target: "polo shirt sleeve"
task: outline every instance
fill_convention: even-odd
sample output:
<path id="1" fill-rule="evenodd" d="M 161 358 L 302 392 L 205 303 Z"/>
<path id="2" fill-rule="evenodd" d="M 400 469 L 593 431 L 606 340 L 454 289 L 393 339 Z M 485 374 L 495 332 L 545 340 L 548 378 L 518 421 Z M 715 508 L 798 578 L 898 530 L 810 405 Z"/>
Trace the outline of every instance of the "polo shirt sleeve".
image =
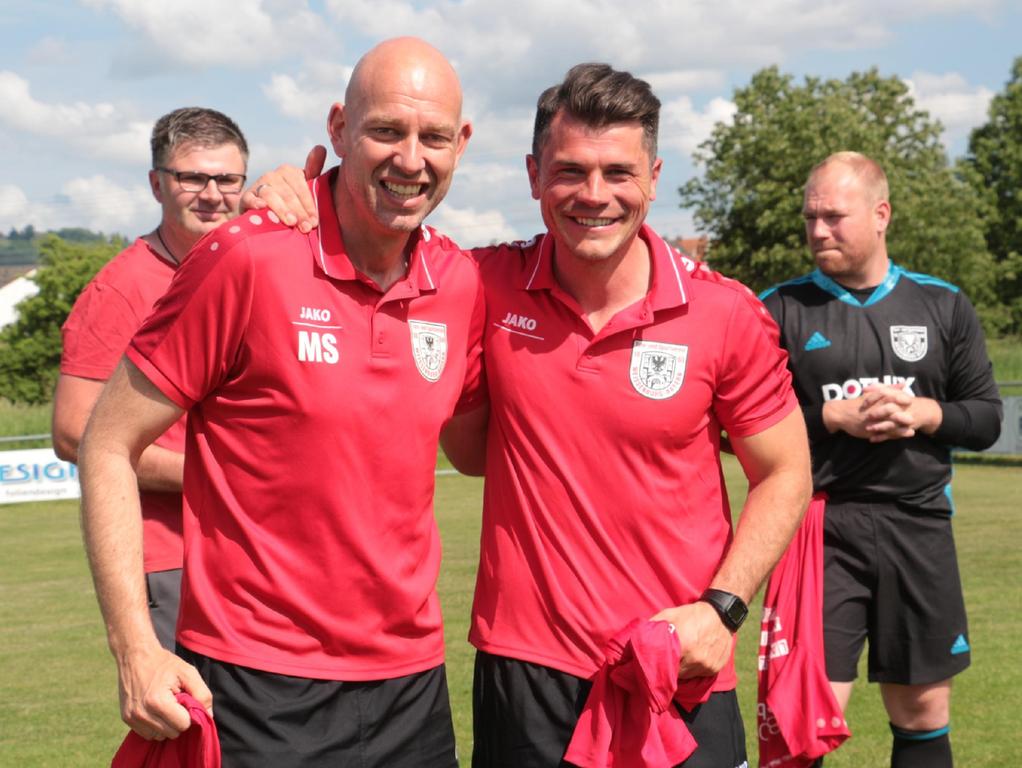
<path id="1" fill-rule="evenodd" d="M 468 329 L 465 378 L 461 394 L 455 408 L 455 414 L 474 410 L 487 402 L 488 398 L 483 361 L 483 338 L 486 316 L 485 294 L 482 281 L 478 279 L 475 303 Z"/>
<path id="2" fill-rule="evenodd" d="M 787 349 L 790 342 L 784 337 L 786 303 L 782 299 L 782 292 L 775 287 L 761 294 L 760 298 L 778 327 L 781 348 Z M 827 438 L 830 434 L 823 421 L 823 403 L 801 403 L 801 407 L 811 445 Z"/>
<path id="3" fill-rule="evenodd" d="M 746 437 L 763 431 L 777 423 L 798 406 L 792 387 L 791 375 L 787 367 L 787 354 L 780 348 L 778 327 L 764 306 L 750 291 L 736 290 L 723 341 L 713 408 L 719 422 L 730 436 Z"/>
<path id="4" fill-rule="evenodd" d="M 252 267 L 247 244 L 241 239 L 219 253 L 213 249 L 220 247 L 216 238 L 207 238 L 199 249 L 193 252 L 178 270 L 168 292 L 157 304 L 155 310 L 131 341 L 126 355 L 162 393 L 177 405 L 188 410 L 230 377 L 240 352 L 252 307 Z"/>
<path id="5" fill-rule="evenodd" d="M 138 317 L 131 303 L 116 289 L 102 282 L 94 280 L 88 284 L 79 296 L 62 328 L 63 345 L 60 368 L 62 374 L 103 381 L 109 379 L 131 338 L 143 318 Z"/>

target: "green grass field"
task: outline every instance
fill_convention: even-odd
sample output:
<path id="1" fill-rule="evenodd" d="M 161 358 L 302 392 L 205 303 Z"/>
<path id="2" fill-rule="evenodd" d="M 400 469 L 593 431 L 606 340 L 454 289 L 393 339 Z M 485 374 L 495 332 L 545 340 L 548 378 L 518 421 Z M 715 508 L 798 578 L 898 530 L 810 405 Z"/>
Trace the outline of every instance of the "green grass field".
<path id="1" fill-rule="evenodd" d="M 125 732 L 118 715 L 114 666 L 108 653 L 80 542 L 76 502 L 0 505 L 0 766 L 106 766 Z M 953 733 L 957 764 L 971 768 L 1014 765 L 1017 748 L 1016 713 L 1022 709 L 1022 624 L 1022 587 L 1022 519 L 1017 510 L 1022 493 L 1022 473 L 1017 468 L 966 465 L 956 468 L 955 491 L 958 508 L 956 531 L 971 622 L 973 667 L 955 681 Z M 466 639 L 477 552 L 482 482 L 476 479 L 445 475 L 437 479 L 437 510 L 446 552 L 440 582 L 447 626 L 449 679 L 460 753 L 464 765 L 471 750 L 471 651 Z M 848 715 L 855 736 L 826 763 L 829 768 L 887 765 L 889 736 L 876 688 L 863 684 L 854 696 Z M 754 609 L 739 645 L 740 694 L 748 728 L 754 724 L 758 608 Z M 726 466 L 735 497 L 741 497 L 736 466 L 731 461 Z M 755 766 L 755 743 L 749 745 Z"/>

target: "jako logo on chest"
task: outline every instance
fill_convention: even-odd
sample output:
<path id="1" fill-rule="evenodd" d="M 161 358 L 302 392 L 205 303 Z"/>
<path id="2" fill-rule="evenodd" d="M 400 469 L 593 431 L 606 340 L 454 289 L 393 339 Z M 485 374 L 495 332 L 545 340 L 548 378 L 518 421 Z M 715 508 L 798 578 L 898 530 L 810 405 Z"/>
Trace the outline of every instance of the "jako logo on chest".
<path id="1" fill-rule="evenodd" d="M 537 328 L 537 320 L 530 318 L 510 312 L 509 311 L 501 322 L 504 325 L 531 331 Z"/>
<path id="2" fill-rule="evenodd" d="M 329 322 L 331 318 L 331 313 L 329 309 L 324 309 L 302 306 L 300 310 L 300 319 L 321 322 Z"/>

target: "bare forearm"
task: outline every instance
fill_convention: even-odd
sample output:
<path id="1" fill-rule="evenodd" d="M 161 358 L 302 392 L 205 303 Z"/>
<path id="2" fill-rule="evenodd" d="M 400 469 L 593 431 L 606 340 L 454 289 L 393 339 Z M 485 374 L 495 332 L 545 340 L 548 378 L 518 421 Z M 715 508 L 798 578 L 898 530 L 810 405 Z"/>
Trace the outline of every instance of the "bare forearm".
<path id="1" fill-rule="evenodd" d="M 147 611 L 142 556 L 142 525 L 136 469 L 140 457 L 153 440 L 181 416 L 181 410 L 168 400 L 129 362 L 121 362 L 96 404 L 81 443 L 79 467 L 82 491 L 82 526 L 87 551 L 111 649 L 121 665 L 130 654 L 151 654 L 159 645 Z"/>
<path id="2" fill-rule="evenodd" d="M 184 454 L 153 444 L 145 449 L 141 455 L 136 468 L 138 486 L 141 490 L 164 492 L 181 492 L 183 485 Z"/>
<path id="3" fill-rule="evenodd" d="M 732 545 L 710 586 L 737 594 L 748 603 L 782 555 L 799 524 L 812 492 L 812 475 L 805 424 L 800 410 L 796 409 L 765 431 L 752 436 L 734 439 L 735 450 L 749 481 L 749 491 Z"/>
<path id="4" fill-rule="evenodd" d="M 800 523 L 811 494 L 811 486 L 802 470 L 792 470 L 773 474 L 751 489 L 746 500 L 731 548 L 710 586 L 736 594 L 748 603 L 782 555 Z"/>
<path id="5" fill-rule="evenodd" d="M 81 451 L 82 529 L 91 570 L 112 653 L 119 659 L 135 648 L 158 642 L 149 619 L 145 592 L 142 551 L 142 527 L 136 476 L 128 455 L 111 450 L 98 440 L 95 445 L 86 440 Z"/>

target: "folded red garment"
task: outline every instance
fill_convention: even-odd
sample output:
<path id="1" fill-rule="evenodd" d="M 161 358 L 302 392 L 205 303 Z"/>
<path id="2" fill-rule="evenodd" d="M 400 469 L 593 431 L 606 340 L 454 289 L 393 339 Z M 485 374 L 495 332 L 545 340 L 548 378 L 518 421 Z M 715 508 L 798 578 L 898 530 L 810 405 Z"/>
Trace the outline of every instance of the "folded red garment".
<path id="1" fill-rule="evenodd" d="M 192 721 L 191 727 L 177 738 L 159 741 L 148 741 L 133 731 L 129 732 L 113 759 L 111 768 L 221 768 L 220 748 L 215 723 L 202 706 L 189 694 L 182 692 L 176 696 L 178 702 L 187 709 Z"/>
<path id="2" fill-rule="evenodd" d="M 815 760 L 840 746 L 851 734 L 826 677 L 822 617 L 823 589 L 823 520 L 826 495 L 818 494 L 811 502 L 799 529 L 771 576 L 765 593 L 759 657 L 757 721 L 760 768 L 808 768 Z"/>
<path id="3" fill-rule="evenodd" d="M 594 678 L 592 687 L 564 758 L 567 762 L 585 768 L 667 768 L 684 761 L 698 747 L 672 700 L 688 711 L 709 698 L 716 677 L 693 678 L 680 681 L 677 677 L 681 651 L 672 626 L 663 621 L 651 622 L 636 619 L 612 638 L 605 649 L 605 662 Z"/>

